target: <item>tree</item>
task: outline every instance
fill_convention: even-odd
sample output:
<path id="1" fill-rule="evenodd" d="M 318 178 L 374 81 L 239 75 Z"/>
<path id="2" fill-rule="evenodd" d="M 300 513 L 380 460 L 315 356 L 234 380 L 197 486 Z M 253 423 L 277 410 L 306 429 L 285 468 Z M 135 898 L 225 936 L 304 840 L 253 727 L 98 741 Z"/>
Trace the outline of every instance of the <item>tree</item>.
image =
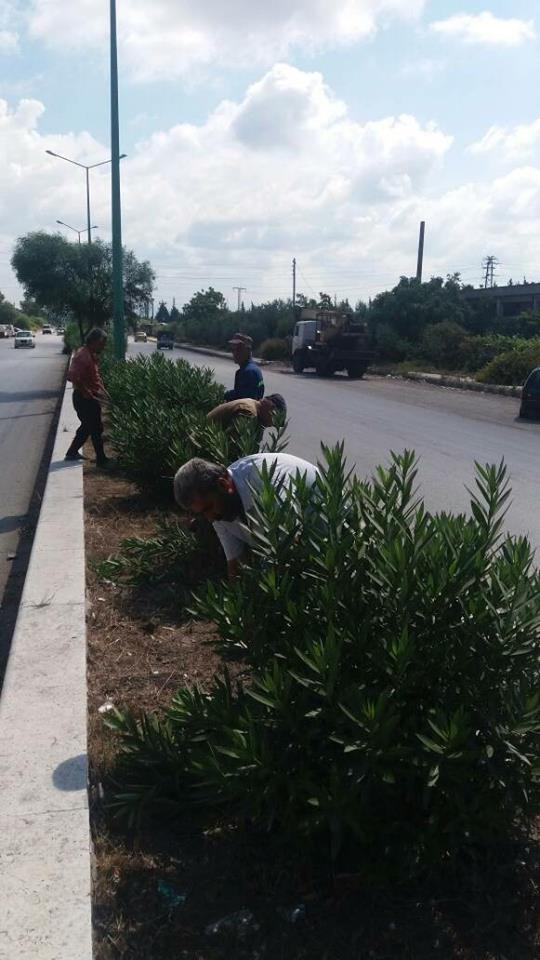
<path id="1" fill-rule="evenodd" d="M 170 315 L 168 310 L 164 301 L 162 300 L 160 303 L 158 310 L 155 317 L 155 321 L 158 323 L 168 323 L 170 320 Z"/>
<path id="2" fill-rule="evenodd" d="M 445 278 L 434 277 L 424 284 L 413 278 L 402 277 L 396 287 L 377 296 L 373 300 L 369 314 L 370 329 L 377 340 L 377 327 L 383 324 L 386 330 L 393 329 L 397 338 L 414 344 L 419 342 L 427 325 L 447 321 L 451 321 L 467 328 L 467 322 L 473 312 L 463 296 L 463 289 L 458 273 Z"/>
<path id="3" fill-rule="evenodd" d="M 188 340 L 209 344 L 223 344 L 234 332 L 234 327 L 238 322 L 228 310 L 224 295 L 210 286 L 206 291 L 199 291 L 183 306 L 181 324 L 183 333 Z"/>
<path id="4" fill-rule="evenodd" d="M 170 322 L 176 325 L 180 322 L 181 318 L 180 312 L 174 303 L 170 313 Z"/>
<path id="5" fill-rule="evenodd" d="M 59 234 L 50 234 L 40 231 L 27 234 L 17 240 L 11 262 L 18 279 L 24 288 L 26 298 L 35 300 L 40 307 L 49 309 L 64 317 L 71 318 L 77 322 L 82 339 L 93 326 L 106 326 L 112 316 L 112 246 L 101 241 L 85 244 L 71 243 Z M 128 321 L 151 296 L 155 275 L 148 261 L 139 262 L 132 251 L 124 251 L 124 276 L 125 308 Z"/>
<path id="6" fill-rule="evenodd" d="M 31 298 L 23 298 L 20 302 L 20 309 L 24 315 L 41 318 L 45 318 L 45 312 L 42 307 L 40 307 L 35 299 Z"/>

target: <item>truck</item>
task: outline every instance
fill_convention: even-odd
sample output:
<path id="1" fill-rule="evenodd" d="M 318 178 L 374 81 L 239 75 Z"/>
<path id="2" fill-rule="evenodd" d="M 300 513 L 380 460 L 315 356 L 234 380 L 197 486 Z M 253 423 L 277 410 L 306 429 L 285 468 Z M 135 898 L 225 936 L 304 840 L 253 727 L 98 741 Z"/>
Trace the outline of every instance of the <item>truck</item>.
<path id="1" fill-rule="evenodd" d="M 296 311 L 296 320 L 292 341 L 292 365 L 295 373 L 301 373 L 307 369 L 315 369 L 318 376 L 331 376 L 338 371 L 345 370 L 351 379 L 361 379 L 373 358 L 369 348 L 366 325 L 355 314 L 326 309 L 302 308 Z"/>

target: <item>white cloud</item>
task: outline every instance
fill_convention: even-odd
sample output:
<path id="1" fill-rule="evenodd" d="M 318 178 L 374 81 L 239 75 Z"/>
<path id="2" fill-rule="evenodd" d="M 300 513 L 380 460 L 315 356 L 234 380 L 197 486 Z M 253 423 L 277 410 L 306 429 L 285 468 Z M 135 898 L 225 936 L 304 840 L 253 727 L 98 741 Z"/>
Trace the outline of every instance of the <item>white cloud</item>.
<path id="1" fill-rule="evenodd" d="M 540 258 L 540 169 L 523 165 L 497 179 L 443 191 L 437 188 L 438 175 L 453 138 L 434 124 L 422 124 L 414 116 L 385 117 L 358 124 L 350 117 L 346 105 L 329 90 L 320 74 L 278 64 L 250 87 L 239 101 L 223 100 L 202 124 L 180 124 L 155 134 L 136 148 L 122 164 L 124 242 L 141 257 L 150 257 L 159 275 L 157 296 L 183 303 L 195 290 L 212 284 L 230 297 L 235 284 L 247 286 L 246 302 L 290 293 L 290 260 L 295 254 L 299 266 L 298 289 L 308 292 L 326 289 L 341 296 L 366 297 L 394 284 L 401 273 L 414 273 L 419 219 L 427 219 L 426 274 L 477 265 L 486 251 L 522 266 L 522 273 Z M 0 169 L 0 289 L 12 297 L 15 286 L 7 265 L 12 240 L 30 229 L 55 229 L 56 218 L 82 228 L 86 222 L 83 172 L 43 153 L 47 148 L 87 163 L 107 158 L 108 150 L 85 132 L 45 136 L 39 131 L 44 104 L 28 99 L 13 110 L 0 101 L 0 152 L 5 159 Z M 101 226 L 97 234 L 107 238 L 110 219 L 110 184 L 108 167 L 92 172 L 92 220 Z"/>
<path id="2" fill-rule="evenodd" d="M 516 161 L 515 160 L 526 160 L 539 151 L 540 147 L 540 118 L 528 124 L 521 124 L 511 128 L 494 125 L 488 129 L 484 136 L 469 147 L 471 153 L 479 155 L 496 152 L 499 159 Z"/>
<path id="3" fill-rule="evenodd" d="M 444 20 L 437 21 L 430 23 L 430 30 L 441 35 L 460 40 L 467 44 L 508 47 L 515 47 L 528 40 L 534 39 L 536 35 L 533 20 L 527 21 L 515 18 L 501 18 L 494 16 L 489 10 L 478 14 L 469 14 L 463 13 L 454 15 Z"/>
<path id="4" fill-rule="evenodd" d="M 268 65 L 299 48 L 309 51 L 350 43 L 373 35 L 379 25 L 394 19 L 415 20 L 421 13 L 427 0 L 342 0 L 331 4 L 326 0 L 274 0 L 270 3 L 259 0 L 172 0 L 131 0 L 118 9 L 118 28 L 121 60 L 136 77 L 142 80 L 188 76 L 213 64 L 229 67 Z M 33 0 L 28 16 L 29 29 L 32 35 L 61 51 L 76 47 L 96 46 L 106 51 L 108 32 L 108 1 L 102 0 Z"/>
<path id="5" fill-rule="evenodd" d="M 19 38 L 16 32 L 8 30 L 0 30 L 0 53 L 6 54 L 7 53 L 12 53 L 17 51 L 19 47 Z"/>

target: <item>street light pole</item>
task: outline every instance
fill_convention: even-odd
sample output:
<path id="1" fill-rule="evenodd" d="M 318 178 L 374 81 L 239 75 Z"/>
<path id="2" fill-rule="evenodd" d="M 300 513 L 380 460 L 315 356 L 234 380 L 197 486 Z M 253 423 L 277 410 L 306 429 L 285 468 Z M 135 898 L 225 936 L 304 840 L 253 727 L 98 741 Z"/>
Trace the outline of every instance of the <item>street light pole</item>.
<path id="1" fill-rule="evenodd" d="M 116 0 L 110 0 L 110 61 L 111 123 L 111 155 L 112 242 L 113 322 L 115 355 L 118 360 L 123 360 L 125 356 L 125 346 L 122 257 L 121 212 L 119 133 L 117 42 L 116 11 Z"/>
<path id="2" fill-rule="evenodd" d="M 86 185 L 87 207 L 87 224 L 88 244 L 90 245 L 92 241 L 91 238 L 91 231 L 90 204 L 90 188 L 89 173 L 89 169 L 87 166 L 86 171 Z"/>
<path id="3" fill-rule="evenodd" d="M 77 229 L 66 223 L 62 221 L 58 220 L 56 222 L 61 225 L 62 225 L 76 233 L 77 233 L 78 237 L 78 242 L 80 246 L 81 243 L 81 233 L 87 232 L 88 228 Z M 92 225 L 89 229 L 97 229 L 99 225 Z"/>
<path id="4" fill-rule="evenodd" d="M 84 164 L 58 154 L 51 150 L 46 150 L 45 152 L 50 155 L 68 162 L 85 170 L 86 178 L 87 221 L 88 243 L 91 244 L 91 231 L 93 228 L 91 224 L 90 211 L 90 188 L 89 171 L 97 167 L 111 163 L 112 163 L 112 160 L 108 160 L 89 165 Z M 118 159 L 122 159 L 128 155 L 122 154 Z"/>

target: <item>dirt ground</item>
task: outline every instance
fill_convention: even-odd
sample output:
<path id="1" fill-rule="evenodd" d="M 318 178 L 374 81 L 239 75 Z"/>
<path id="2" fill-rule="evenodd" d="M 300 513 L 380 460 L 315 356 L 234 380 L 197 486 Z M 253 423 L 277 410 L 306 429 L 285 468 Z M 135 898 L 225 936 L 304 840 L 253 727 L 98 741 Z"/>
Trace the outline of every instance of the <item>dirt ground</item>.
<path id="1" fill-rule="evenodd" d="M 180 685 L 197 683 L 204 687 L 220 668 L 220 659 L 208 644 L 213 635 L 212 624 L 190 623 L 176 601 L 174 584 L 162 584 L 152 589 L 124 589 L 98 579 L 93 564 L 115 553 L 124 537 L 153 535 L 168 508 L 150 503 L 116 473 L 104 474 L 89 463 L 85 468 L 85 484 L 88 614 L 88 689 L 91 808 L 94 849 L 95 960 L 365 960 L 534 960 L 539 957 L 540 859 L 537 841 L 493 851 L 488 867 L 463 866 L 459 874 L 432 877 L 422 884 L 412 884 L 406 879 L 389 891 L 366 886 L 358 873 L 329 874 L 314 850 L 306 860 L 277 846 L 275 838 L 255 833 L 250 824 L 238 825 L 216 817 L 196 820 L 187 812 L 172 822 L 151 824 L 135 835 L 112 823 L 103 802 L 103 785 L 114 758 L 114 745 L 99 709 L 106 704 L 158 711 L 164 708 Z"/>

